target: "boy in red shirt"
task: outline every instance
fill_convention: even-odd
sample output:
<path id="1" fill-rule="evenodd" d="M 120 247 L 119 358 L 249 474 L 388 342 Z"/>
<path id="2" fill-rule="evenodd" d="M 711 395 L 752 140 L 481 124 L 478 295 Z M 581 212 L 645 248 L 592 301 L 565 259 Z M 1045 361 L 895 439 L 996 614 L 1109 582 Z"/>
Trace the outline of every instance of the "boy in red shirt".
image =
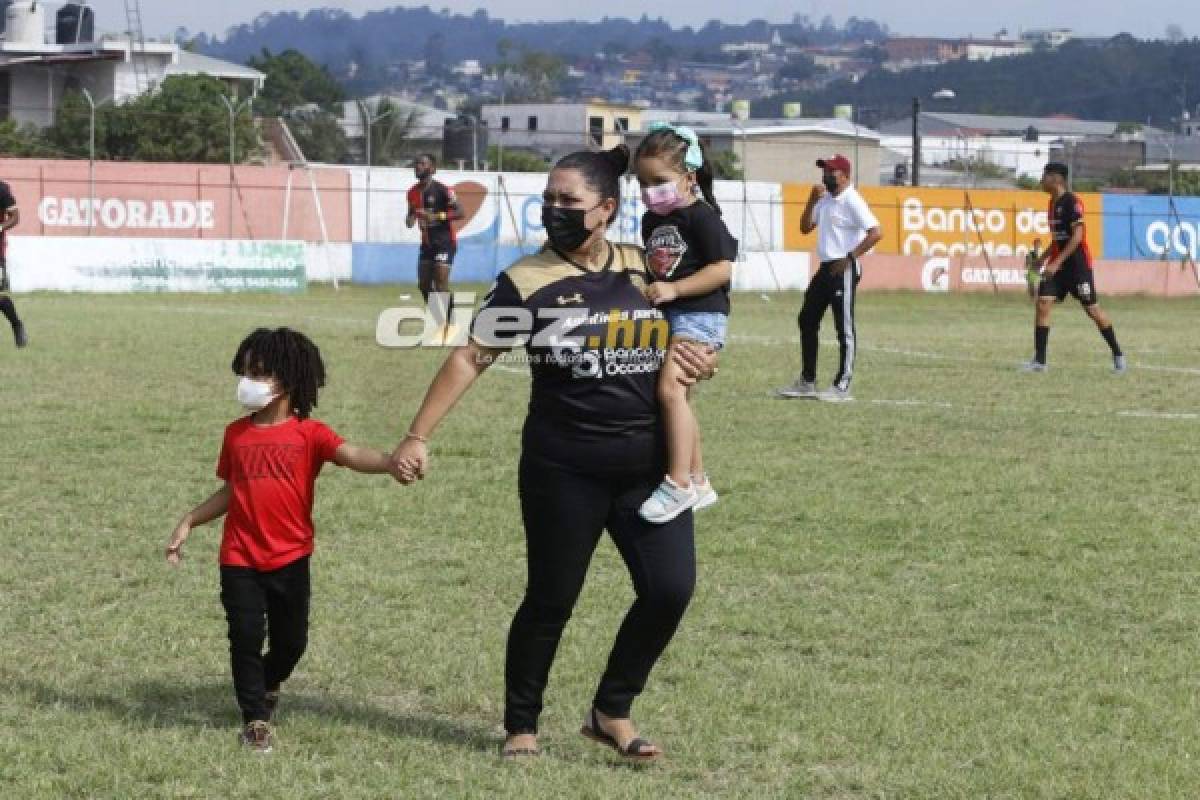
<path id="1" fill-rule="evenodd" d="M 370 475 L 390 472 L 389 455 L 348 444 L 326 425 L 309 417 L 326 376 L 319 350 L 305 335 L 286 328 L 271 330 L 259 328 L 242 341 L 231 364 L 240 379 L 237 388 L 238 401 L 251 413 L 227 426 L 216 471 L 224 486 L 180 520 L 166 548 L 167 561 L 177 565 L 182 557 L 182 548 L 192 528 L 226 515 L 220 550 L 221 598 L 227 617 L 234 687 L 244 720 L 240 740 L 256 752 L 269 753 L 273 745 L 269 721 L 278 701 L 280 685 L 288 678 L 306 648 L 310 594 L 309 558 L 313 550 L 314 529 L 312 519 L 315 480 L 326 461 Z M 269 651 L 264 655 L 261 650 L 269 630 Z"/>

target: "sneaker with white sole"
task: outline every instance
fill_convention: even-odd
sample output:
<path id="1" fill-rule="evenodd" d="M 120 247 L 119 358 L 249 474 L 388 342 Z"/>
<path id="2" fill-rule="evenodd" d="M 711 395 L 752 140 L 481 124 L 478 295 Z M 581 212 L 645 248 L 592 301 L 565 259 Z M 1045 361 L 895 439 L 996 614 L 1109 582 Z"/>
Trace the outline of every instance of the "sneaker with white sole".
<path id="1" fill-rule="evenodd" d="M 834 403 L 843 403 L 852 402 L 854 399 L 850 393 L 849 388 L 841 389 L 835 386 L 831 387 L 819 393 L 817 397 L 820 401 Z"/>
<path id="2" fill-rule="evenodd" d="M 248 748 L 251 752 L 259 754 L 268 754 L 272 752 L 273 746 L 273 738 L 270 726 L 267 722 L 260 720 L 250 721 L 245 725 L 239 736 L 240 742 Z"/>
<path id="3" fill-rule="evenodd" d="M 1048 365 L 1035 360 L 1031 360 L 1023 363 L 1019 366 L 1019 371 L 1027 373 L 1043 373 L 1048 371 Z"/>
<path id="4" fill-rule="evenodd" d="M 1118 356 L 1114 356 L 1113 361 L 1113 373 L 1119 375 L 1125 374 L 1128 369 L 1126 358 L 1123 354 Z"/>
<path id="5" fill-rule="evenodd" d="M 708 478 L 707 474 L 699 477 L 693 477 L 693 486 L 697 494 L 697 501 L 693 507 L 693 511 L 699 511 L 710 507 L 716 504 L 719 499 L 719 495 L 712 486 Z"/>
<path id="6" fill-rule="evenodd" d="M 695 506 L 699 496 L 694 486 L 680 487 L 667 475 L 663 481 L 639 509 L 640 517 L 653 524 L 663 524 L 672 520 Z"/>
<path id="7" fill-rule="evenodd" d="M 785 398 L 813 398 L 817 397 L 817 391 L 814 382 L 805 380 L 801 377 L 798 377 L 793 384 L 776 390 L 777 396 Z"/>

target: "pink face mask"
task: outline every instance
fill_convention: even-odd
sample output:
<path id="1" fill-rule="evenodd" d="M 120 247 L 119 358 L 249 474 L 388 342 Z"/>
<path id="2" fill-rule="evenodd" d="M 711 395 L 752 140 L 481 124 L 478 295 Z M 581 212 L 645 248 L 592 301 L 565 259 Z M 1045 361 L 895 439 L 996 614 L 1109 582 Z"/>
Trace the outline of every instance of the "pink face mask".
<path id="1" fill-rule="evenodd" d="M 656 186 L 647 187 L 642 190 L 642 199 L 647 208 L 655 214 L 666 215 L 684 205 L 684 200 L 674 183 L 669 183 Z"/>

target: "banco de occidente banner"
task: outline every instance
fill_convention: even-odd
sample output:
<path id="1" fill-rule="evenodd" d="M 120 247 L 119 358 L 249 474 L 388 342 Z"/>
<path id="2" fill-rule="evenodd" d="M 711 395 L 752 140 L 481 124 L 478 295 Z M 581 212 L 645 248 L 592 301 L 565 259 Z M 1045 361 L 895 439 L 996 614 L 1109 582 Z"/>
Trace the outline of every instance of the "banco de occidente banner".
<path id="1" fill-rule="evenodd" d="M 885 236 L 874 252 L 882 255 L 937 256 L 980 256 L 1001 257 L 1024 256 L 1038 239 L 1043 249 L 1050 243 L 1047 215 L 1049 195 L 1033 191 L 908 187 L 864 187 L 859 190 L 880 221 Z M 785 244 L 787 250 L 815 250 L 815 233 L 806 236 L 800 232 L 800 220 L 812 186 L 803 184 L 783 184 Z M 1103 199 L 1100 194 L 1079 193 L 1084 206 L 1088 243 L 1094 258 L 1103 257 L 1104 249 Z"/>

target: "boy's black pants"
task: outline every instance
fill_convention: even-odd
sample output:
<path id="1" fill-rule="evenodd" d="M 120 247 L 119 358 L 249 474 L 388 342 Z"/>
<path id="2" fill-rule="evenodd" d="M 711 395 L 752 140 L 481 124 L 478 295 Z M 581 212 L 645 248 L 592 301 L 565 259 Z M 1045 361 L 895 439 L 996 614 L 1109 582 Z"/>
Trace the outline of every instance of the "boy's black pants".
<path id="1" fill-rule="evenodd" d="M 287 679 L 305 651 L 309 624 L 310 588 L 309 557 L 305 556 L 277 570 L 265 573 L 244 567 L 221 566 L 221 600 L 226 613 L 234 687 L 244 722 L 270 719 L 266 704 L 265 692 L 277 690 L 282 682 Z M 269 643 L 269 651 L 263 655 L 264 639 Z"/>

